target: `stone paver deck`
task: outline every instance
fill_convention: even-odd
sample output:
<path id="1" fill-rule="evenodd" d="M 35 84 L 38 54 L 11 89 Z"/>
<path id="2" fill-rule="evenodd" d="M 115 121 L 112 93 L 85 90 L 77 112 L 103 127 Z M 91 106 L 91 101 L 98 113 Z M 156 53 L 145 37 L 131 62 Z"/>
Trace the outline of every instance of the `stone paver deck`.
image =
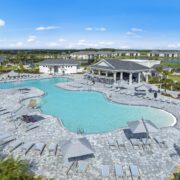
<path id="1" fill-rule="evenodd" d="M 178 143 L 180 138 L 179 124 L 180 112 L 179 113 L 180 105 L 158 102 L 154 102 L 154 100 L 148 100 L 132 96 L 121 94 L 118 92 L 114 92 L 100 84 L 97 83 L 92 86 L 87 85 L 85 80 L 78 76 L 74 76 L 74 81 L 72 82 L 61 83 L 56 86 L 70 90 L 93 90 L 105 93 L 108 98 L 111 93 L 111 100 L 118 102 L 127 104 L 146 105 L 161 108 L 173 114 L 177 118 L 177 122 L 175 126 L 171 127 L 162 128 L 159 132 L 154 135 L 160 137 L 165 140 L 166 146 L 161 147 L 154 141 L 151 147 L 143 149 L 143 147 L 133 147 L 127 138 L 124 132 L 128 130 L 118 129 L 107 133 L 101 134 L 79 135 L 69 131 L 62 126 L 57 118 L 38 112 L 38 115 L 43 117 L 44 119 L 35 123 L 39 126 L 39 127 L 27 132 L 26 129 L 27 123 L 22 123 L 15 131 L 15 125 L 11 118 L 11 113 L 3 115 L 0 116 L 0 133 L 4 133 L 9 132 L 14 134 L 12 135 L 22 142 L 32 142 L 36 143 L 41 142 L 47 144 L 41 156 L 32 148 L 25 156 L 21 146 L 12 152 L 9 153 L 10 143 L 0 148 L 0 154 L 12 154 L 28 160 L 32 163 L 31 169 L 37 174 L 52 178 L 59 180 L 71 179 L 75 180 L 88 179 L 102 179 L 100 170 L 101 164 L 105 164 L 110 165 L 110 179 L 115 179 L 114 168 L 114 163 L 121 163 L 123 166 L 123 170 L 127 177 L 126 179 L 131 179 L 130 175 L 129 166 L 132 163 L 136 164 L 139 168 L 142 179 L 152 180 L 159 179 L 157 180 L 165 179 L 172 170 L 176 164 L 180 164 L 180 158 L 174 148 L 174 143 Z M 86 173 L 81 174 L 77 172 L 77 168 L 75 167 L 70 170 L 69 175 L 66 175 L 67 169 L 63 163 L 61 151 L 59 145 L 56 156 L 50 155 L 47 148 L 51 142 L 59 144 L 63 141 L 68 139 L 82 137 L 87 137 L 95 150 L 95 158 L 89 160 L 89 165 Z M 6 108 L 12 113 L 21 107 L 20 101 L 27 98 L 42 96 L 45 93 L 40 90 L 35 88 L 30 88 L 29 92 L 24 94 L 17 89 L 4 90 L 0 90 L 0 107 Z M 117 140 L 120 137 L 125 143 L 126 148 L 109 147 L 108 142 L 109 139 Z"/>

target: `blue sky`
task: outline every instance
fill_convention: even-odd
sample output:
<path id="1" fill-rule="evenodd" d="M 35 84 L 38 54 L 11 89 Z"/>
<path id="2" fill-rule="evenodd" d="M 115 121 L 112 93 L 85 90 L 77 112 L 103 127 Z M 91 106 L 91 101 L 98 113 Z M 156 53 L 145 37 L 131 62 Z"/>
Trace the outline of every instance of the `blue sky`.
<path id="1" fill-rule="evenodd" d="M 123 1 L 119 0 L 0 0 L 0 48 L 17 48 L 21 49 L 26 48 L 47 48 L 54 49 L 75 48 L 79 49 L 92 47 L 99 48 L 111 48 L 109 47 L 124 49 L 180 49 L 180 0 L 127 0 Z"/>

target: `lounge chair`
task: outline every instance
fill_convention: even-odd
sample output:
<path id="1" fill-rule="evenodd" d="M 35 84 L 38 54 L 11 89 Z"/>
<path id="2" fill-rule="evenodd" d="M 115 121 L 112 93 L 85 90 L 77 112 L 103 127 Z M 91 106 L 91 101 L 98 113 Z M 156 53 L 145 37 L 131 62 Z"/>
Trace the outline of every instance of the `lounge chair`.
<path id="1" fill-rule="evenodd" d="M 28 142 L 24 144 L 23 143 L 22 150 L 25 151 L 25 156 L 29 151 L 32 147 L 33 147 L 35 143 L 29 142 Z"/>
<path id="2" fill-rule="evenodd" d="M 84 173 L 87 169 L 89 162 L 87 161 L 78 161 L 78 165 L 77 172 L 82 173 Z"/>
<path id="3" fill-rule="evenodd" d="M 17 138 L 11 137 L 7 138 L 6 138 L 0 141 L 0 145 L 3 145 L 15 140 Z"/>
<path id="4" fill-rule="evenodd" d="M 121 148 L 119 147 L 124 147 L 125 149 L 125 145 L 122 139 L 121 140 L 120 138 L 116 140 L 119 150 Z"/>
<path id="5" fill-rule="evenodd" d="M 73 161 L 69 162 L 67 158 L 66 160 L 65 160 L 63 165 L 67 168 L 66 175 L 68 175 L 73 166 L 76 164 L 75 161 Z"/>
<path id="6" fill-rule="evenodd" d="M 134 148 L 134 146 L 142 147 L 140 146 L 142 146 L 142 142 L 138 139 L 132 139 L 134 138 L 130 139 L 130 141 Z"/>
<path id="7" fill-rule="evenodd" d="M 34 129 L 40 127 L 37 125 L 32 125 L 26 128 L 26 132 L 27 132 Z"/>
<path id="8" fill-rule="evenodd" d="M 101 174 L 103 178 L 105 178 L 109 177 L 109 165 L 101 165 Z"/>
<path id="9" fill-rule="evenodd" d="M 116 177 L 124 177 L 123 169 L 121 165 L 120 164 L 116 164 L 114 165 L 115 173 Z"/>
<path id="10" fill-rule="evenodd" d="M 9 145 L 9 148 L 10 152 L 14 151 L 16 149 L 21 145 L 23 144 L 23 142 L 18 140 L 16 141 L 15 141 Z"/>
<path id="11" fill-rule="evenodd" d="M 159 137 L 155 137 L 154 140 L 155 140 L 157 144 L 159 144 L 160 147 L 165 146 L 163 147 L 167 146 L 164 140 L 163 140 Z"/>
<path id="12" fill-rule="evenodd" d="M 117 148 L 116 147 L 116 142 L 114 140 L 110 139 L 111 140 L 108 140 L 109 147 Z"/>
<path id="13" fill-rule="evenodd" d="M 46 145 L 43 143 L 36 143 L 34 147 L 35 150 L 39 152 L 39 153 L 41 156 Z"/>
<path id="14" fill-rule="evenodd" d="M 140 178 L 140 174 L 137 166 L 133 164 L 132 164 L 129 166 L 132 178 L 132 179 L 136 178 Z"/>
<path id="15" fill-rule="evenodd" d="M 48 147 L 49 153 L 52 154 L 56 155 L 57 149 L 57 144 L 53 143 L 51 143 Z"/>
<path id="16" fill-rule="evenodd" d="M 8 133 L 6 133 L 1 135 L 0 136 L 0 141 L 7 138 L 11 137 L 12 135 Z"/>
<path id="17" fill-rule="evenodd" d="M 8 111 L 2 111 L 4 112 L 0 114 L 0 116 L 5 115 L 11 113 Z"/>
<path id="18" fill-rule="evenodd" d="M 151 140 L 148 138 L 141 138 L 141 140 L 144 146 L 145 145 L 146 146 L 147 145 L 151 145 Z"/>

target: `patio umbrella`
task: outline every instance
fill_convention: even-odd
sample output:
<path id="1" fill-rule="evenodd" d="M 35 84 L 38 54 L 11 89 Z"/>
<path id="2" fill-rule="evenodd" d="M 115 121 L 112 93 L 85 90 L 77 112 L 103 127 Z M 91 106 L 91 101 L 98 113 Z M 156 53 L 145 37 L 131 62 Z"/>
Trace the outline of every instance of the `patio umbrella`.
<path id="1" fill-rule="evenodd" d="M 132 133 L 135 134 L 145 133 L 147 134 L 147 138 L 149 137 L 149 133 L 153 133 L 158 132 L 158 127 L 155 126 L 157 125 L 153 125 L 155 124 L 151 122 L 153 121 L 147 120 L 143 120 L 143 117 L 142 119 L 138 121 L 134 121 L 128 122 L 128 126 Z"/>
<path id="2" fill-rule="evenodd" d="M 88 138 L 78 138 L 80 139 L 76 139 L 65 141 L 61 147 L 61 149 L 63 156 L 64 160 L 68 160 L 70 161 L 87 158 L 93 156 L 94 152 L 95 152 L 92 147 L 90 143 L 87 139 Z"/>
<path id="3" fill-rule="evenodd" d="M 27 114 L 37 113 L 38 111 L 36 109 L 28 108 L 24 106 L 22 108 L 15 112 L 15 115 L 22 116 L 29 115 Z"/>
<path id="4" fill-rule="evenodd" d="M 16 77 L 20 75 L 14 71 L 10 71 L 10 72 L 5 75 L 12 77 Z"/>

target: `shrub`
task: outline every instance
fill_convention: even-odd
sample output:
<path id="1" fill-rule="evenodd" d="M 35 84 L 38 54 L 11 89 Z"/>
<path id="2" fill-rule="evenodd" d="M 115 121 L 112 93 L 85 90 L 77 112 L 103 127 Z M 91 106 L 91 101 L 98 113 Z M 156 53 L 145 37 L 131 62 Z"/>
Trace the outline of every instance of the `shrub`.
<path id="1" fill-rule="evenodd" d="M 3 180 L 43 180 L 43 178 L 39 177 L 36 178 L 28 169 L 29 165 L 27 161 L 21 160 L 18 158 L 16 159 L 11 156 L 0 160 L 0 179 Z"/>

